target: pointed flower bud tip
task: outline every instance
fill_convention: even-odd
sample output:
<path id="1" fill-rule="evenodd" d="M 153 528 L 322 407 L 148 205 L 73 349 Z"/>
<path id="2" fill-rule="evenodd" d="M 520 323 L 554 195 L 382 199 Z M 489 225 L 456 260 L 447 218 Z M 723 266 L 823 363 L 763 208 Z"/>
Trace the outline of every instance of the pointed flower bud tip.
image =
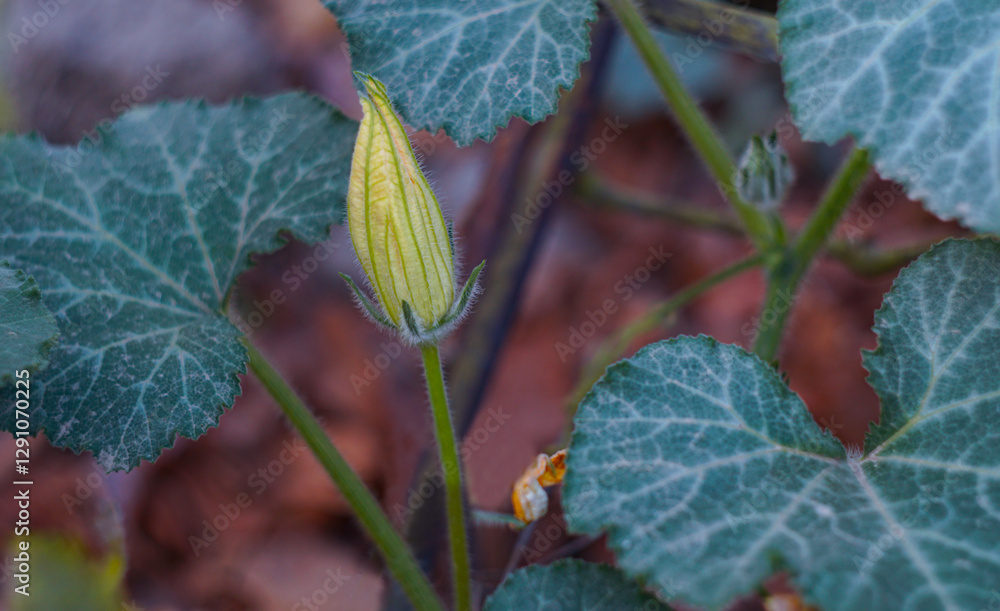
<path id="1" fill-rule="evenodd" d="M 384 85 L 372 76 L 356 73 L 367 90 L 361 97 L 364 115 L 359 128 L 352 164 L 347 204 L 349 230 L 354 249 L 382 310 L 393 326 L 421 341 L 420 333 L 438 326 L 451 315 L 456 296 L 454 258 L 449 232 L 438 202 L 417 160 L 406 132 L 389 99 Z"/>
<path id="2" fill-rule="evenodd" d="M 777 134 L 773 132 L 765 137 L 757 135 L 752 137 L 736 169 L 735 184 L 740 197 L 765 211 L 775 211 L 783 200 L 786 192 L 794 177 L 794 173 L 786 152 L 778 140 Z"/>

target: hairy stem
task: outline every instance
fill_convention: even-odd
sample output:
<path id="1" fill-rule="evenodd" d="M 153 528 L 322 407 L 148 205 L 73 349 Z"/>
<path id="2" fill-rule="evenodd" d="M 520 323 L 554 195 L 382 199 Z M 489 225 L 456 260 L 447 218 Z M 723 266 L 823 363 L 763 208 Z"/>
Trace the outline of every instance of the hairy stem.
<path id="1" fill-rule="evenodd" d="M 434 344 L 422 344 L 420 349 L 426 376 L 427 386 L 434 422 L 436 440 L 444 478 L 446 510 L 454 583 L 455 608 L 459 611 L 471 611 L 471 574 L 467 531 L 462 493 L 462 480 L 457 441 L 448 405 L 438 347 Z"/>
<path id="2" fill-rule="evenodd" d="M 369 490 L 331 442 L 320 424 L 266 358 L 244 337 L 242 341 L 248 352 L 250 369 L 281 408 L 312 451 L 349 504 L 365 530 L 381 553 L 388 569 L 406 593 L 409 600 L 418 611 L 443 611 L 443 606 L 426 577 L 419 568 L 411 551 L 393 527 L 389 519 Z"/>
<path id="3" fill-rule="evenodd" d="M 679 309 L 708 290 L 741 273 L 760 265 L 765 257 L 759 253 L 743 259 L 691 285 L 649 311 L 640 318 L 623 327 L 601 345 L 594 357 L 587 363 L 577 385 L 567 401 L 568 407 L 573 412 L 593 385 L 600 377 L 608 366 L 618 359 L 635 339 L 664 324 Z"/>
<path id="4" fill-rule="evenodd" d="M 494 145 L 499 147 L 491 175 L 497 176 L 484 187 L 475 217 L 481 218 L 470 227 L 472 239 L 467 235 L 468 259 L 489 259 L 490 269 L 484 286 L 491 297 L 480 301 L 460 337 L 460 358 L 449 375 L 450 408 L 459 439 L 471 428 L 518 310 L 522 293 L 560 202 L 544 207 L 536 219 L 531 213 L 544 191 L 544 185 L 565 171 L 576 177 L 577 171 L 573 154 L 586 144 L 588 128 L 597 114 L 597 103 L 609 62 L 609 56 L 618 28 L 612 20 L 602 19 L 595 25 L 592 36 L 591 59 L 581 67 L 581 75 L 572 89 L 564 94 L 559 104 L 559 112 L 544 123 L 533 126 L 526 137 L 516 143 L 499 137 Z M 443 495 L 434 494 L 411 514 L 406 527 L 406 534 L 422 566 L 432 566 L 445 538 L 440 516 L 445 511 Z M 411 487 L 418 490 L 436 474 L 437 464 L 425 451 Z M 398 587 L 387 592 L 384 609 L 398 609 Z M 517 217 L 534 219 L 525 224 L 512 222 Z M 475 240 L 476 227 L 485 232 Z M 481 222 L 484 215 L 492 216 L 492 221 Z"/>
<path id="5" fill-rule="evenodd" d="M 795 293 L 802 278 L 818 252 L 823 248 L 843 213 L 847 209 L 870 170 L 869 156 L 866 150 L 856 148 L 850 154 L 807 223 L 787 253 L 771 271 L 767 291 L 762 309 L 761 321 L 773 320 L 768 323 L 763 321 L 753 351 L 770 363 L 775 359 Z"/>
<path id="6" fill-rule="evenodd" d="M 634 44 L 647 67 L 667 101 L 686 136 L 708 168 L 720 189 L 732 205 L 743 226 L 759 251 L 767 251 L 771 242 L 771 228 L 767 218 L 761 211 L 739 197 L 734 184 L 735 168 L 732 158 L 701 109 L 684 88 L 679 77 L 657 44 L 649 28 L 632 0 L 605 0 L 605 4 L 611 9 Z"/>

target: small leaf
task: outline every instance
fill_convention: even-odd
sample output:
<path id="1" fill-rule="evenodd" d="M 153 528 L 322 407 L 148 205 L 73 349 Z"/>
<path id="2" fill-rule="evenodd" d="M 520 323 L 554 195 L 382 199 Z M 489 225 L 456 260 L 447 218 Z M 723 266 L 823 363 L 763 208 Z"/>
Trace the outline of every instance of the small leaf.
<path id="1" fill-rule="evenodd" d="M 391 329 L 396 329 L 395 325 L 389 320 L 385 316 L 377 305 L 370 300 L 364 292 L 353 280 L 349 275 L 342 273 L 339 274 L 348 286 L 356 300 L 365 312 L 373 321 L 382 326 Z"/>
<path id="2" fill-rule="evenodd" d="M 23 370 L 38 371 L 46 365 L 49 351 L 56 341 L 58 330 L 55 320 L 42 302 L 41 293 L 36 282 L 19 270 L 13 270 L 6 261 L 0 261 L 0 345 L 0 387 L 14 379 L 16 372 Z"/>
<path id="3" fill-rule="evenodd" d="M 596 17 L 596 3 L 592 0 L 497 0 L 488 3 L 439 0 L 418 3 L 407 0 L 325 0 L 326 7 L 335 15 L 349 42 L 354 69 L 374 75 L 385 84 L 408 122 L 416 129 L 443 130 L 462 147 L 477 139 L 492 140 L 497 127 L 505 126 L 513 115 L 535 123 L 555 111 L 559 87 L 570 88 L 579 76 L 579 65 L 588 56 L 589 42 L 588 22 Z"/>
<path id="4" fill-rule="evenodd" d="M 401 301 L 405 329 L 408 331 L 410 337 L 415 338 L 419 338 L 423 335 L 423 331 L 420 327 L 416 320 L 411 307 L 407 301 Z"/>
<path id="5" fill-rule="evenodd" d="M 472 270 L 465 284 L 462 289 L 454 311 L 457 316 L 462 316 L 464 315 L 472 297 L 476 293 L 478 278 L 486 263 L 485 259 Z"/>
<path id="6" fill-rule="evenodd" d="M 956 219 L 979 231 L 1000 232 L 1000 3 L 983 0 L 899 0 L 872 2 L 865 0 L 785 0 L 778 5 L 784 78 L 791 107 L 805 138 L 830 144 L 850 135 L 872 153 L 879 173 L 906 186 L 911 197 L 924 200 L 928 209 L 944 219 Z"/>
<path id="7" fill-rule="evenodd" d="M 449 313 L 438 322 L 431 330 L 431 332 L 447 327 L 456 321 L 463 318 L 468 314 L 472 297 L 478 292 L 478 278 L 486 263 L 485 259 L 477 267 L 473 269 L 461 291 L 458 299 L 453 305 Z"/>
<path id="8" fill-rule="evenodd" d="M 551 611 L 612 610 L 671 611 L 669 607 L 641 589 L 618 570 L 610 566 L 585 562 L 573 559 L 565 559 L 546 566 L 533 565 L 513 573 L 506 579 L 486 602 L 483 611 L 520 611 L 540 609 Z"/>
<path id="9" fill-rule="evenodd" d="M 865 357 L 872 383 L 882 400 L 882 423 L 869 434 L 867 455 L 846 454 L 836 441 L 814 424 L 804 405 L 766 364 L 739 348 L 719 344 L 708 338 L 683 338 L 655 344 L 611 368 L 579 408 L 563 497 L 570 528 L 592 535 L 604 531 L 622 569 L 644 579 L 697 606 L 715 610 L 753 589 L 777 569 L 789 568 L 806 601 L 828 611 L 867 609 L 987 609 L 1000 585 L 1000 278 L 1000 244 L 989 240 L 944 242 L 903 271 L 876 317 L 879 348 Z"/>
<path id="10" fill-rule="evenodd" d="M 472 513 L 473 522 L 478 526 L 493 527 L 503 527 L 515 530 L 521 530 L 528 525 L 514 515 L 475 509 Z"/>
<path id="11" fill-rule="evenodd" d="M 283 244 L 277 233 L 286 229 L 311 242 L 326 239 L 328 225 L 341 220 L 347 184 L 348 163 L 358 125 L 312 95 L 286 94 L 263 100 L 249 99 L 218 108 L 187 101 L 140 108 L 123 115 L 97 142 L 80 148 L 52 146 L 31 135 L 0 138 L 0 254 L 38 279 L 44 301 L 58 320 L 63 335 L 46 372 L 32 380 L 32 424 L 57 445 L 94 452 L 105 469 L 129 469 L 144 459 L 153 459 L 179 435 L 195 438 L 216 424 L 223 410 L 233 404 L 247 359 L 236 329 L 223 312 L 234 279 L 250 265 L 249 254 L 271 251 Z M 12 403 L 6 402 L 0 412 L 0 426 L 13 426 Z"/>

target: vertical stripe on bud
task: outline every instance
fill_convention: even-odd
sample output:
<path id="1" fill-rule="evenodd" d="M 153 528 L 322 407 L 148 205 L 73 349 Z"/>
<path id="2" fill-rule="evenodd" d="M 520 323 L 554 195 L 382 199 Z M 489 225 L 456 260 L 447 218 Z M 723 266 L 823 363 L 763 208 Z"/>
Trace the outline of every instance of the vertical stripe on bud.
<path id="1" fill-rule="evenodd" d="M 454 262 L 451 243 L 440 206 L 417 161 L 409 139 L 387 96 L 384 85 L 370 76 L 360 74 L 368 94 L 360 96 L 364 114 L 359 130 L 352 165 L 348 198 L 348 217 L 350 234 L 355 251 L 383 310 L 395 325 L 400 326 L 403 320 L 402 302 L 408 302 L 422 327 L 432 327 L 448 314 L 455 298 Z"/>

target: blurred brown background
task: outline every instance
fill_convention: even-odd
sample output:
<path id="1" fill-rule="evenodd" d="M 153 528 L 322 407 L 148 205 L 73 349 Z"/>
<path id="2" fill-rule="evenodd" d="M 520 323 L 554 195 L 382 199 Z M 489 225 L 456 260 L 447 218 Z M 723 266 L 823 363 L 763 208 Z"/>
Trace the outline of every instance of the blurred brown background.
<path id="1" fill-rule="evenodd" d="M 181 439 L 157 461 L 125 474 L 104 475 L 91 458 L 35 443 L 33 528 L 82 539 L 95 556 L 114 546 L 120 515 L 128 557 L 127 588 L 138 607 L 150 610 L 223 610 L 378 609 L 385 586 L 378 561 L 324 472 L 288 428 L 279 411 L 252 379 L 244 378 L 244 394 L 216 428 L 196 441 Z M 99 122 L 137 103 L 196 96 L 219 102 L 243 94 L 263 95 L 290 88 L 311 89 L 357 118 L 359 114 L 345 43 L 334 20 L 316 0 L 94 0 L 58 2 L 59 11 L 27 41 L 3 50 L 6 125 L 18 131 L 37 130 L 54 142 L 75 143 Z M 446 367 L 487 350 L 497 360 L 464 446 L 472 506 L 509 513 L 510 485 L 538 452 L 554 447 L 568 430 L 566 399 L 601 340 L 681 289 L 749 252 L 743 239 L 623 211 L 596 209 L 571 193 L 553 203 L 523 279 L 525 288 L 510 311 L 511 325 L 496 349 L 458 334 L 445 346 Z M 296 242 L 265 258 L 240 281 L 237 315 L 269 309 L 264 303 L 276 287 L 288 295 L 251 338 L 274 360 L 322 420 L 334 441 L 398 519 L 422 502 L 413 485 L 416 468 L 432 436 L 417 355 L 363 321 L 336 273 L 356 271 L 346 234 L 338 228 L 327 245 L 334 255 L 319 263 L 312 247 Z M 879 407 L 866 383 L 859 349 L 873 347 L 872 318 L 895 274 L 861 277 L 829 258 L 819 261 L 797 301 L 782 355 L 783 370 L 820 422 L 848 443 L 858 443 Z M 627 41 L 616 38 L 584 141 L 592 146 L 592 168 L 603 178 L 668 200 L 722 212 L 722 200 L 680 135 Z M 516 119 L 493 141 L 458 150 L 442 133 L 414 135 L 469 264 L 488 257 L 484 300 L 491 300 L 491 287 L 515 280 L 493 275 L 503 235 L 512 233 L 510 181 L 525 181 L 545 125 L 530 127 Z M 751 135 L 788 124 L 777 66 L 708 49 L 682 71 L 690 88 L 704 103 L 735 152 Z M 761 274 L 753 271 L 714 289 L 682 311 L 672 325 L 631 346 L 677 334 L 705 334 L 747 347 L 764 290 Z M 524 538 L 498 528 L 477 530 L 479 577 L 489 590 L 515 565 L 573 554 L 611 561 L 600 543 L 569 538 L 555 514 Z M 931 217 L 913 202 L 900 200 L 872 220 L 872 204 L 890 185 L 873 177 L 845 220 L 861 230 L 860 241 L 887 247 L 941 238 L 958 230 Z M 787 129 L 782 136 L 798 175 L 784 210 L 793 228 L 804 221 L 843 151 L 804 143 Z M 560 350 L 603 303 L 610 298 L 618 307 L 578 349 Z M 7 0 L 3 28 L 16 33 L 39 6 L 34 0 Z M 666 264 L 628 292 L 619 289 L 644 266 L 651 248 L 669 254 Z M 608 119 L 626 127 L 609 142 L 601 136 Z M 13 523 L 16 507 L 0 502 L 0 522 Z M 11 437 L 2 435 L 0 453 L 13 455 Z M 684 38 L 663 39 L 683 53 Z M 142 85 L 149 74 L 158 74 L 154 87 Z M 9 564 L 0 575 L 9 583 Z"/>

